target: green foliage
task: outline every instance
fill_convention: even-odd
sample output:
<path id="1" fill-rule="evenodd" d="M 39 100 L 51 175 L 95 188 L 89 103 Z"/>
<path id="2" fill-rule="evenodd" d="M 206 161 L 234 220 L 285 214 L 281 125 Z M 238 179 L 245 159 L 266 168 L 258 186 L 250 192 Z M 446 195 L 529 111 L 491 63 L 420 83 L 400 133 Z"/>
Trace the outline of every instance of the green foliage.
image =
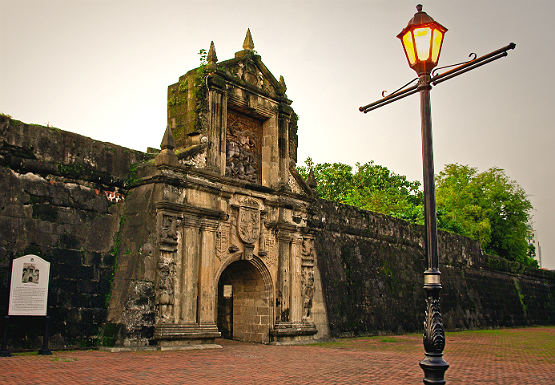
<path id="1" fill-rule="evenodd" d="M 202 120 L 201 115 L 207 113 L 208 109 L 207 97 L 208 93 L 208 88 L 206 83 L 208 74 L 208 63 L 207 58 L 208 52 L 204 49 L 199 50 L 200 60 L 200 65 L 197 70 L 197 74 L 194 81 L 194 97 L 196 100 L 195 112 L 197 117 L 195 127 L 195 131 L 202 131 Z"/>
<path id="2" fill-rule="evenodd" d="M 188 86 L 187 81 L 182 81 L 179 83 L 178 90 L 181 92 L 187 92 L 188 90 Z"/>
<path id="3" fill-rule="evenodd" d="M 436 192 L 438 211 L 438 227 L 447 229 L 480 241 L 486 252 L 495 255 L 531 266 L 537 267 L 537 263 L 533 258 L 535 251 L 534 247 L 529 245 L 528 241 L 531 237 L 531 212 L 533 208 L 526 193 L 517 182 L 508 178 L 503 169 L 493 167 L 479 174 L 477 170 L 466 165 L 448 164 L 436 177 Z"/>
<path id="4" fill-rule="evenodd" d="M 448 164 L 436 177 L 436 192 L 438 228 L 479 240 L 487 253 L 532 267 L 538 266 L 534 259 L 535 249 L 531 243 L 532 235 L 531 216 L 532 206 L 525 191 L 514 181 L 509 179 L 502 169 L 495 167 L 481 173 L 468 165 Z M 321 198 L 354 206 L 367 210 L 389 215 L 423 225 L 423 195 L 418 181 L 411 182 L 404 176 L 393 173 L 385 167 L 370 162 L 362 165 L 357 163 L 355 168 L 341 163 L 331 163 L 316 164 L 309 157 L 303 166 L 298 167 L 299 172 L 306 180 L 311 169 L 317 182 L 316 191 Z"/>
<path id="5" fill-rule="evenodd" d="M 436 177 L 436 197 L 438 212 L 438 227 L 444 229 L 481 241 L 484 248 L 491 240 L 491 225 L 487 212 L 490 208 L 482 206 L 480 202 L 481 188 L 471 182 L 477 174 L 477 169 L 468 166 L 450 165 L 446 165 L 444 169 Z"/>
<path id="6" fill-rule="evenodd" d="M 125 186 L 129 188 L 142 181 L 142 179 L 137 177 L 138 164 L 132 164 L 130 167 L 129 171 L 128 178 L 125 182 Z"/>
<path id="7" fill-rule="evenodd" d="M 340 163 L 333 163 L 315 164 L 310 157 L 305 162 L 305 166 L 298 167 L 299 173 L 306 179 L 310 170 L 313 170 L 317 185 L 316 190 L 321 198 L 354 206 L 371 211 L 382 213 L 414 222 L 421 222 L 423 215 L 423 200 L 418 181 L 411 182 L 404 176 L 393 173 L 385 167 L 376 164 L 372 161 L 365 164 L 356 163 L 356 171 L 351 166 Z"/>
<path id="8" fill-rule="evenodd" d="M 204 67 L 208 64 L 207 57 L 208 53 L 205 49 L 201 49 L 198 54 L 199 54 L 200 58 L 200 65 L 199 70 Z"/>
<path id="9" fill-rule="evenodd" d="M 101 339 L 101 344 L 102 346 L 113 347 L 116 343 L 119 331 L 119 325 L 115 323 L 106 323 L 103 328 L 102 330 Z"/>

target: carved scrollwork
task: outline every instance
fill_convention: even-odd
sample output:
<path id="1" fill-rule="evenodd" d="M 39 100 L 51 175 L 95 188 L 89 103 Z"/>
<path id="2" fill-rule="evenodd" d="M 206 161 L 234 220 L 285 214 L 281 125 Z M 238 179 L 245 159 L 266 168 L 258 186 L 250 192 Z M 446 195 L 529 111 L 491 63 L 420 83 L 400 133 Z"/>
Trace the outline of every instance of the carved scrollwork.
<path id="1" fill-rule="evenodd" d="M 161 253 L 158 263 L 158 281 L 156 287 L 156 295 L 157 317 L 160 323 L 171 322 L 173 312 L 174 298 L 175 264 L 170 253 Z"/>
<path id="2" fill-rule="evenodd" d="M 264 259 L 268 265 L 276 265 L 278 260 L 278 248 L 277 237 L 274 230 L 270 230 L 266 232 L 265 240 L 264 245 L 265 243 L 265 250 L 267 253 Z"/>
<path id="3" fill-rule="evenodd" d="M 302 271 L 301 280 L 303 308 L 303 320 L 310 318 L 314 293 L 314 262 L 315 258 L 314 251 L 314 241 L 312 238 L 304 237 L 302 239 L 301 247 Z"/>
<path id="4" fill-rule="evenodd" d="M 445 338 L 440 309 L 440 300 L 429 295 L 426 301 L 427 305 L 426 316 L 424 324 L 424 334 L 423 339 L 425 351 L 431 353 L 442 353 L 445 346 Z"/>
<path id="5" fill-rule="evenodd" d="M 301 252 L 302 257 L 303 265 L 309 265 L 313 266 L 314 262 L 314 239 L 304 237 L 302 241 Z"/>
<path id="6" fill-rule="evenodd" d="M 241 205 L 250 207 L 254 209 L 258 209 L 260 207 L 260 203 L 258 199 L 248 196 L 243 196 L 239 198 L 239 201 Z"/>

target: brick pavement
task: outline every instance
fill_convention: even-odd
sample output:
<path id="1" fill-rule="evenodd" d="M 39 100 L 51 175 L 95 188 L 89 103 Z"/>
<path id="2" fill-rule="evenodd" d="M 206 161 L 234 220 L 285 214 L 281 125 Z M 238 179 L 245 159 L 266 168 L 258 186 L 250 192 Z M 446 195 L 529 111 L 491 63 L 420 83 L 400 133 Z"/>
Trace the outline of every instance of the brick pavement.
<path id="1" fill-rule="evenodd" d="M 332 343 L 297 346 L 269 346 L 225 340 L 218 340 L 224 349 L 109 353 L 102 351 L 56 351 L 52 356 L 18 355 L 8 358 L 0 358 L 0 384 L 190 384 L 373 384 L 422 384 L 423 373 L 417 364 L 424 356 L 420 335 L 341 339 Z M 446 373 L 447 384 L 555 384 L 555 327 L 530 328 L 448 333 L 444 358 L 452 365 Z"/>

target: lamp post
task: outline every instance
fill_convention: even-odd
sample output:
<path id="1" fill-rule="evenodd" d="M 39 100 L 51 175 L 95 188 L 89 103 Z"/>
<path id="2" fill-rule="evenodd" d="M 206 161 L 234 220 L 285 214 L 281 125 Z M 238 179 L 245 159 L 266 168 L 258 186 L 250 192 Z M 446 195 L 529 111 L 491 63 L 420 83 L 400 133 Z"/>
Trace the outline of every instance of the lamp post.
<path id="1" fill-rule="evenodd" d="M 425 374 L 424 384 L 445 384 L 444 374 L 450 365 L 443 359 L 443 351 L 445 344 L 445 338 L 440 309 L 440 292 L 442 288 L 440 282 L 440 272 L 438 268 L 437 229 L 437 220 L 434 175 L 430 95 L 431 86 L 430 81 L 430 74 L 433 68 L 437 65 L 441 51 L 444 34 L 448 30 L 435 21 L 422 10 L 422 5 L 417 5 L 417 12 L 397 37 L 401 40 L 410 66 L 417 74 L 419 79 L 417 89 L 420 94 L 421 128 L 423 168 L 424 205 L 425 213 L 425 250 L 427 269 L 424 273 L 424 289 L 426 293 L 426 315 L 424 325 L 424 345 L 426 357 L 419 363 Z"/>
<path id="2" fill-rule="evenodd" d="M 397 37 L 401 40 L 409 66 L 418 74 L 418 82 L 415 86 L 407 87 L 411 82 L 401 89 L 386 97 L 368 105 L 358 108 L 365 113 L 418 92 L 420 96 L 421 123 L 425 220 L 425 251 L 427 268 L 424 274 L 424 289 L 426 293 L 426 308 L 423 339 L 426 357 L 419 363 L 425 374 L 424 384 L 445 384 L 444 374 L 450 365 L 442 358 L 445 345 L 445 337 L 440 308 L 440 294 L 442 287 L 440 281 L 440 272 L 438 266 L 437 223 L 432 138 L 430 91 L 432 86 L 505 56 L 508 50 L 516 48 L 514 43 L 479 58 L 474 58 L 465 63 L 455 65 L 452 69 L 436 76 L 432 71 L 439 61 L 444 36 L 447 29 L 435 21 L 422 10 L 422 5 L 419 4 L 415 15 Z"/>

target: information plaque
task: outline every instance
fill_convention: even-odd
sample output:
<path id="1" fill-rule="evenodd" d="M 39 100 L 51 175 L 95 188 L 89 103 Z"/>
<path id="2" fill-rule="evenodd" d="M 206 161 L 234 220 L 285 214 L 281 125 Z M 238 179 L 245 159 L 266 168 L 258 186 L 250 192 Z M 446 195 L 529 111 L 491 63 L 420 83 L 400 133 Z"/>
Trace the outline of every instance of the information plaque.
<path id="1" fill-rule="evenodd" d="M 50 263 L 35 255 L 27 255 L 13 260 L 10 291 L 8 315 L 13 316 L 46 316 L 47 312 L 47 302 L 49 279 Z"/>

